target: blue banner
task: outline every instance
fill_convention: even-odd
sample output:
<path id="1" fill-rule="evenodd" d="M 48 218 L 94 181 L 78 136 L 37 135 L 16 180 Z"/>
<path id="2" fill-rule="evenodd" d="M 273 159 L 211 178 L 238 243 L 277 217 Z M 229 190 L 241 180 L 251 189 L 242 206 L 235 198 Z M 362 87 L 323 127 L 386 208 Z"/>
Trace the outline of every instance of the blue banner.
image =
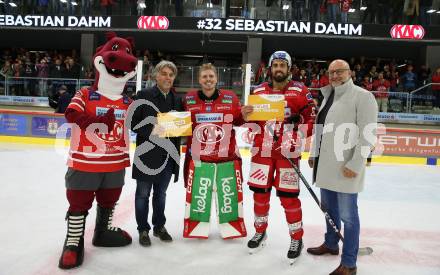
<path id="1" fill-rule="evenodd" d="M 59 130 L 59 128 L 67 121 L 63 118 L 47 117 L 32 117 L 32 123 L 31 132 L 33 136 L 35 136 L 56 137 L 57 133 Z M 70 137 L 70 130 L 67 131 L 63 130 L 66 132 L 57 134 L 60 135 L 64 137 Z"/>
<path id="2" fill-rule="evenodd" d="M 410 122 L 429 122 L 440 123 L 440 115 L 432 114 L 427 114 L 405 113 L 395 113 L 379 112 L 378 117 L 379 121 L 383 121 Z"/>
<path id="3" fill-rule="evenodd" d="M 26 123 L 26 116 L 22 115 L 8 114 L 0 114 L 0 134 L 2 135 L 6 135 L 21 136 L 26 135 L 27 130 Z"/>

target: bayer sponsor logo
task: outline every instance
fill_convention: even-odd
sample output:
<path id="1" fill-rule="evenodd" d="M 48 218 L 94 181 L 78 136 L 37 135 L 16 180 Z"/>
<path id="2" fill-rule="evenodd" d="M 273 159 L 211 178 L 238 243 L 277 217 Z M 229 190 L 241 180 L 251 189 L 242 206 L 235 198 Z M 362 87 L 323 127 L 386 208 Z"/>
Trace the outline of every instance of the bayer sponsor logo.
<path id="1" fill-rule="evenodd" d="M 214 144 L 220 141 L 224 138 L 225 134 L 224 130 L 219 125 L 211 124 L 202 124 L 198 126 L 197 126 L 195 130 L 194 131 L 194 135 L 199 142 L 203 144 Z"/>

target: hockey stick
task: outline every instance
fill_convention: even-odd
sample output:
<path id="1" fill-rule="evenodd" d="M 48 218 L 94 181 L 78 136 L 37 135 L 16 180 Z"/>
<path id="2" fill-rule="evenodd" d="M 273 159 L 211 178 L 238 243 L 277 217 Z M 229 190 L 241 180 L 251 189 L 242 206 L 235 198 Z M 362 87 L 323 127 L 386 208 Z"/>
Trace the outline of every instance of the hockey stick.
<path id="1" fill-rule="evenodd" d="M 304 184 L 313 198 L 320 208 L 328 222 L 332 227 L 335 232 L 341 240 L 343 242 L 344 242 L 344 238 L 338 228 L 329 214 L 321 203 L 313 190 L 299 169 L 290 158 L 286 158 L 289 162 Z M 373 253 L 373 249 L 370 247 L 360 247 L 358 251 L 358 255 L 369 255 Z"/>

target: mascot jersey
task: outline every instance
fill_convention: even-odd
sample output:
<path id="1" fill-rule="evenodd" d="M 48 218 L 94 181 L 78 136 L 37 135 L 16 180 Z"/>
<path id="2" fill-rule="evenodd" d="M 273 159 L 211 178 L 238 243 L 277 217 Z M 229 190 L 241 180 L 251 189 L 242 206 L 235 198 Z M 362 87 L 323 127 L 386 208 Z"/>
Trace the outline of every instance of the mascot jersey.
<path id="1" fill-rule="evenodd" d="M 104 115 L 110 108 L 114 108 L 116 121 L 113 129 L 107 133 L 107 131 L 99 131 L 95 125 L 88 126 L 96 129 L 94 132 L 85 131 L 77 127 L 72 127 L 72 135 L 71 144 L 68 161 L 68 166 L 77 170 L 88 172 L 111 172 L 120 170 L 126 167 L 130 166 L 129 151 L 129 139 L 124 124 L 124 120 L 131 101 L 128 97 L 124 96 L 118 99 L 113 100 L 97 92 L 84 88 L 76 93 L 68 107 L 76 111 L 85 113 L 89 115 L 97 116 Z"/>

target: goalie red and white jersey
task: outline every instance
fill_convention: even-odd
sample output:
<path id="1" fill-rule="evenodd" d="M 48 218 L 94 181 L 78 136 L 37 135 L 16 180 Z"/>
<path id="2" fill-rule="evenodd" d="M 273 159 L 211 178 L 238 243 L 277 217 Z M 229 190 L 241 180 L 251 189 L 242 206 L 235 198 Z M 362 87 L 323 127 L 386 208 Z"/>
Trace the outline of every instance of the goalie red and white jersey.
<path id="1" fill-rule="evenodd" d="M 72 131 L 68 162 L 68 166 L 77 170 L 89 172 L 111 172 L 120 170 L 126 167 L 130 166 L 128 129 L 125 128 L 124 122 L 131 99 L 123 95 L 120 99 L 113 100 L 103 95 L 85 88 L 76 92 L 68 107 L 79 112 L 83 112 L 91 116 L 96 116 L 105 115 L 109 108 L 114 108 L 116 120 L 114 127 L 108 134 L 107 131 L 98 131 L 98 124 L 92 124 L 85 130 L 80 128 L 76 125 L 72 125 Z M 99 127 L 106 127 L 104 123 Z"/>
<path id="2" fill-rule="evenodd" d="M 183 99 L 183 104 L 186 111 L 190 111 L 193 125 L 193 135 L 188 141 L 187 147 L 189 148 L 189 152 L 192 157 L 205 162 L 220 162 L 236 160 L 240 158 L 236 142 L 235 131 L 232 126 L 238 126 L 244 123 L 241 113 L 241 108 L 239 100 L 233 91 L 225 90 L 217 90 L 211 99 L 206 99 L 201 91 L 190 91 Z"/>

